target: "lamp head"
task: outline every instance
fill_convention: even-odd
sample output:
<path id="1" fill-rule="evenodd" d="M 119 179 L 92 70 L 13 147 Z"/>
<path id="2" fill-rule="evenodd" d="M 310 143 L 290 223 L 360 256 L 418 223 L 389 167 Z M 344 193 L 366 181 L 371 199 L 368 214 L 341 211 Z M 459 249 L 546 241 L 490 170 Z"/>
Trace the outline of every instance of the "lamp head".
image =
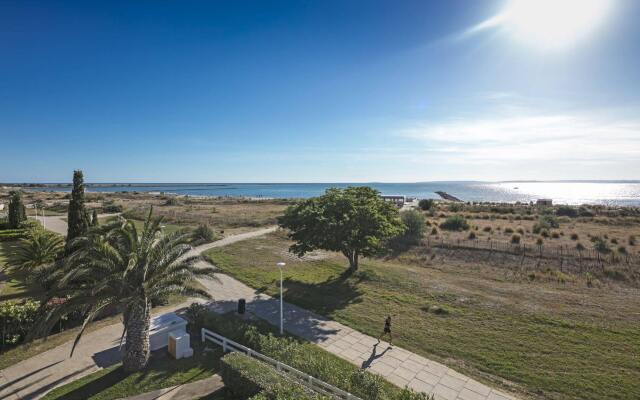
<path id="1" fill-rule="evenodd" d="M 278 262 L 276 265 L 281 268 L 285 266 L 286 264 L 283 262 Z"/>

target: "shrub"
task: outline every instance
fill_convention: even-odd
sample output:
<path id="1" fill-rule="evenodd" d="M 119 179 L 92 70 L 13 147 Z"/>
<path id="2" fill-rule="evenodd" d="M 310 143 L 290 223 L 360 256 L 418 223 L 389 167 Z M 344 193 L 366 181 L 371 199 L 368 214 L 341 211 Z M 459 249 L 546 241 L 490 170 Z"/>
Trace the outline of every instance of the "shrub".
<path id="1" fill-rule="evenodd" d="M 521 227 L 519 227 L 516 231 L 518 234 L 523 235 L 525 234 L 524 229 Z"/>
<path id="2" fill-rule="evenodd" d="M 474 232 L 470 232 L 468 236 L 468 239 L 472 240 L 476 239 L 476 234 Z"/>
<path id="3" fill-rule="evenodd" d="M 396 398 L 396 400 L 435 400 L 434 394 L 428 394 L 416 392 L 409 388 L 405 387 L 406 388 L 402 389 Z"/>
<path id="4" fill-rule="evenodd" d="M 577 210 L 573 207 L 565 205 L 562 205 L 557 208 L 555 213 L 559 216 L 576 217 L 578 216 L 578 210 Z"/>
<path id="5" fill-rule="evenodd" d="M 448 208 L 450 212 L 459 212 L 463 210 L 463 205 L 459 203 L 451 203 Z"/>
<path id="6" fill-rule="evenodd" d="M 28 236 L 28 230 L 24 229 L 7 229 L 9 230 L 4 230 L 0 231 L 0 242 L 9 241 L 14 241 L 25 238 Z"/>
<path id="7" fill-rule="evenodd" d="M 618 240 L 616 238 L 612 238 L 611 241 L 612 244 L 618 244 Z"/>
<path id="8" fill-rule="evenodd" d="M 175 197 L 169 197 L 164 203 L 163 205 L 166 206 L 175 206 L 179 205 L 179 202 L 177 198 Z"/>
<path id="9" fill-rule="evenodd" d="M 121 205 L 116 204 L 112 203 L 107 203 L 109 204 L 104 204 L 102 207 L 102 212 L 107 213 L 119 213 L 123 212 L 123 206 Z"/>
<path id="10" fill-rule="evenodd" d="M 410 244 L 414 244 L 419 243 L 424 235 L 426 227 L 425 218 L 423 214 L 415 210 L 411 210 L 400 213 L 401 220 L 405 227 L 405 231 L 401 236 L 401 240 L 406 243 Z"/>
<path id="11" fill-rule="evenodd" d="M 590 210 L 587 208 L 583 206 L 582 206 L 578 208 L 578 216 L 583 217 L 593 217 L 594 215 L 594 213 Z"/>
<path id="12" fill-rule="evenodd" d="M 540 216 L 539 221 L 534 225 L 533 229 L 533 233 L 537 234 L 543 230 L 548 230 L 552 228 L 558 228 L 559 226 L 558 220 L 554 216 L 549 214 L 544 215 Z"/>
<path id="13" fill-rule="evenodd" d="M 463 217 L 457 215 L 453 215 L 455 216 L 448 217 L 444 222 L 440 224 L 440 228 L 447 230 L 454 231 L 461 231 L 469 229 L 469 226 L 467 222 Z"/>
<path id="14" fill-rule="evenodd" d="M 538 246 L 542 246 L 544 242 L 542 238 L 538 238 L 536 241 L 536 243 Z"/>
<path id="15" fill-rule="evenodd" d="M 205 224 L 201 224 L 193 231 L 193 244 L 199 244 L 208 243 L 214 241 L 216 238 L 215 234 L 213 230 L 209 225 Z"/>
<path id="16" fill-rule="evenodd" d="M 505 234 L 512 234 L 514 232 L 513 229 L 508 227 L 509 228 L 505 228 L 504 231 Z"/>
<path id="17" fill-rule="evenodd" d="M 618 252 L 618 253 L 622 254 L 626 254 L 627 252 L 626 248 L 623 246 L 619 246 L 617 250 Z"/>
<path id="18" fill-rule="evenodd" d="M 635 237 L 636 236 L 630 235 L 628 239 L 628 243 L 630 246 L 634 246 L 636 244 L 636 240 Z"/>
<path id="19" fill-rule="evenodd" d="M 579 239 L 579 235 L 576 233 L 572 233 L 570 237 L 572 241 L 573 240 L 577 240 Z"/>
<path id="20" fill-rule="evenodd" d="M 429 210 L 433 208 L 435 204 L 435 201 L 432 199 L 421 199 L 418 204 L 419 208 L 425 211 Z"/>
<path id="21" fill-rule="evenodd" d="M 437 235 L 438 233 L 438 229 L 435 227 L 433 227 L 431 231 L 431 235 Z"/>
<path id="22" fill-rule="evenodd" d="M 548 231 L 546 230 L 542 230 L 540 233 L 541 236 L 545 238 L 548 238 L 550 236 Z"/>
<path id="23" fill-rule="evenodd" d="M 490 232 L 492 231 L 492 227 L 490 226 L 485 226 L 483 229 L 484 232 Z"/>
<path id="24" fill-rule="evenodd" d="M 31 300 L 21 302 L 9 300 L 0 302 L 0 326 L 2 330 L 2 341 L 1 345 L 20 343 L 31 329 L 38 314 L 39 302 Z"/>
<path id="25" fill-rule="evenodd" d="M 515 244 L 519 244 L 520 242 L 521 237 L 517 234 L 514 234 L 511 238 L 511 243 Z"/>
<path id="26" fill-rule="evenodd" d="M 552 231 L 551 237 L 555 239 L 558 239 L 560 237 L 559 233 L 554 231 L 553 233 Z"/>
<path id="27" fill-rule="evenodd" d="M 310 391 L 286 376 L 282 375 L 271 366 L 261 361 L 252 358 L 243 354 L 234 352 L 228 354 L 221 358 L 220 363 L 220 374 L 225 385 L 237 398 L 247 398 L 264 391 L 267 399 L 287 398 L 304 399 L 311 399 L 316 398 Z"/>
<path id="28" fill-rule="evenodd" d="M 364 399 L 378 400 L 384 398 L 383 384 L 383 380 L 380 376 L 369 373 L 362 369 L 359 369 L 350 375 L 350 379 L 351 387 L 357 390 L 353 390 L 353 394 Z"/>
<path id="29" fill-rule="evenodd" d="M 583 246 L 579 241 L 576 245 L 576 249 L 579 251 L 581 251 L 585 250 L 584 244 Z"/>
<path id="30" fill-rule="evenodd" d="M 603 238 L 597 237 L 593 240 L 595 250 L 600 253 L 605 254 L 609 253 L 611 251 L 607 243 Z"/>

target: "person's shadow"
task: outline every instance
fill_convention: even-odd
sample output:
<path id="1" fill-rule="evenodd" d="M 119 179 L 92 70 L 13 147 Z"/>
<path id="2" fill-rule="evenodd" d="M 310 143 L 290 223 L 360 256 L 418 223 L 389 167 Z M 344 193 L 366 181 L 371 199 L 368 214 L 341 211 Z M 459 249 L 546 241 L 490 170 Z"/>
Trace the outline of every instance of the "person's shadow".
<path id="1" fill-rule="evenodd" d="M 372 352 L 368 359 L 363 362 L 361 367 L 362 369 L 366 369 L 370 367 L 371 363 L 375 360 L 381 357 L 390 349 L 391 349 L 391 346 L 387 347 L 385 350 L 378 354 L 376 354 L 377 352 L 377 348 L 378 344 L 374 344 Z"/>

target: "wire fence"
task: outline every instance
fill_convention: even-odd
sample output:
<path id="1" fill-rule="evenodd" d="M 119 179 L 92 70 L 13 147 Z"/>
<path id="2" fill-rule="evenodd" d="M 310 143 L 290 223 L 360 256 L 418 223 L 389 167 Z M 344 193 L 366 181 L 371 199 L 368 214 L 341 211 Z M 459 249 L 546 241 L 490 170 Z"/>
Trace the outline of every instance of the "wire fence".
<path id="1" fill-rule="evenodd" d="M 449 248 L 475 249 L 492 252 L 505 253 L 524 257 L 563 260 L 573 260 L 579 263 L 615 264 L 640 265 L 640 257 L 627 253 L 619 253 L 612 251 L 605 253 L 590 248 L 580 249 L 564 245 L 559 245 L 514 243 L 503 241 L 475 239 L 453 239 L 441 237 L 439 238 L 428 238 L 424 241 L 428 247 Z"/>

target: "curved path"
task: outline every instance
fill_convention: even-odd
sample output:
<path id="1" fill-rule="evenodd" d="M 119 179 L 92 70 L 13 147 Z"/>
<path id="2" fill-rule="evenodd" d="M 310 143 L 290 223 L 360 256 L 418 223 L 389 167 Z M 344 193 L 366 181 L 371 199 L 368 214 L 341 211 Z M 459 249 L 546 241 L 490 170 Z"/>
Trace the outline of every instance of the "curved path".
<path id="1" fill-rule="evenodd" d="M 511 400 L 516 398 L 480 383 L 444 365 L 397 347 L 391 348 L 385 341 L 376 346 L 376 339 L 346 326 L 291 304 L 284 303 L 285 328 L 288 332 L 313 342 L 330 352 L 359 366 L 381 375 L 391 382 L 401 387 L 407 386 L 416 390 L 434 394 L 437 400 Z M 16 400 L 25 399 L 37 399 L 53 388 L 118 362 L 120 358 L 118 347 L 122 326 L 118 323 L 89 333 L 80 341 L 73 358 L 69 358 L 70 342 L 0 371 L 0 399 Z M 279 324 L 279 301 L 257 291 L 227 275 L 219 274 L 217 280 L 206 279 L 201 281 L 215 300 L 212 304 L 212 309 L 217 312 L 225 312 L 235 309 L 239 298 L 247 299 L 247 311 L 275 325 Z M 207 250 L 264 235 L 275 231 L 278 227 L 270 227 L 227 237 L 218 241 L 196 247 L 187 255 L 198 255 Z M 189 304 L 185 303 L 171 308 L 178 309 Z"/>

